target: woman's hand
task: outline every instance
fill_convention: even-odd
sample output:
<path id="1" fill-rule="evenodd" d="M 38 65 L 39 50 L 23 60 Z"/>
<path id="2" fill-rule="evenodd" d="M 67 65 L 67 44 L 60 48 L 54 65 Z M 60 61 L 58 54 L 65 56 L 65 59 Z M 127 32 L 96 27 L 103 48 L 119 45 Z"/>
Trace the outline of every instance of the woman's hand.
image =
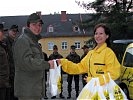
<path id="1" fill-rule="evenodd" d="M 50 65 L 50 69 L 54 69 L 54 61 L 53 60 L 49 60 L 48 62 Z"/>
<path id="2" fill-rule="evenodd" d="M 87 84 L 87 76 L 85 75 L 84 79 L 86 82 Z"/>
<path id="3" fill-rule="evenodd" d="M 86 82 L 87 83 L 93 78 L 86 76 L 85 75 L 84 79 Z"/>

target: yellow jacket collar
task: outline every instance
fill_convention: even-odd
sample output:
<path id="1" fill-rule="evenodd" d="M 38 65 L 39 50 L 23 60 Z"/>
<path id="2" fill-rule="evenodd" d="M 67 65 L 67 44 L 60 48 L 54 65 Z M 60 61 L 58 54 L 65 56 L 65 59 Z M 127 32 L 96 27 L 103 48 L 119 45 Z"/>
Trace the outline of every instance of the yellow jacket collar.
<path id="1" fill-rule="evenodd" d="M 99 53 L 100 52 L 107 47 L 107 44 L 105 42 L 102 46 L 101 44 L 101 47 L 98 48 L 97 45 L 94 49 L 94 51 Z"/>

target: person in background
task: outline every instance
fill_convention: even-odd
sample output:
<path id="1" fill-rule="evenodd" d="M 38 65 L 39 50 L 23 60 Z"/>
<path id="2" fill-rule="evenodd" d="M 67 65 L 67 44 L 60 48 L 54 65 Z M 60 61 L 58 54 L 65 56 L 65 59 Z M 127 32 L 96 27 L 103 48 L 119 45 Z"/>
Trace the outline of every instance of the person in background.
<path id="1" fill-rule="evenodd" d="M 47 71 L 49 70 L 45 70 L 45 75 L 44 73 L 45 79 L 45 90 L 44 88 L 45 94 L 43 98 L 45 99 L 48 99 L 47 94 L 47 88 L 46 84 L 47 80 Z M 42 52 L 44 56 L 44 60 L 47 61 L 49 60 L 47 54 L 44 52 Z M 39 44 L 42 50 L 42 46 L 40 42 Z"/>
<path id="2" fill-rule="evenodd" d="M 45 90 L 45 79 L 44 74 L 46 69 L 47 71 L 50 67 L 49 66 L 49 62 L 45 61 L 44 62 L 44 58 L 41 47 L 40 47 L 38 42 L 42 28 L 43 22 L 40 16 L 36 13 L 32 13 L 32 14 L 28 16 L 27 23 L 27 28 L 25 28 L 24 33 L 21 34 L 15 41 L 13 47 L 13 54 L 15 67 L 15 71 L 14 88 L 15 96 L 18 97 L 19 100 L 40 100 L 44 97 L 45 93 L 44 88 Z"/>
<path id="3" fill-rule="evenodd" d="M 3 24 L 0 24 L 0 100 L 10 100 L 10 96 L 9 89 L 10 86 L 9 81 L 9 67 L 8 56 L 7 49 L 6 45 L 3 40 L 4 36 L 4 28 Z"/>
<path id="4" fill-rule="evenodd" d="M 73 76 L 74 78 L 75 85 L 76 97 L 78 97 L 79 93 L 79 75 L 69 74 L 68 75 L 67 79 L 68 85 L 67 89 L 68 91 L 68 95 L 67 99 L 70 99 L 71 98 L 72 84 Z M 75 48 L 77 48 L 73 45 L 72 45 L 70 50 L 70 54 L 67 54 L 69 55 L 65 58 L 68 59 L 70 61 L 74 62 L 75 63 L 79 63 L 80 61 L 80 56 L 75 52 Z M 74 67 L 72 65 L 69 66 Z"/>
<path id="5" fill-rule="evenodd" d="M 118 79 L 120 76 L 120 63 L 119 63 L 117 58 L 115 54 L 111 48 L 110 40 L 111 34 L 110 30 L 107 26 L 106 24 L 100 23 L 101 24 L 97 24 L 94 28 L 94 38 L 95 40 L 97 45 L 96 46 L 93 50 L 90 50 L 86 56 L 78 63 L 77 64 L 67 60 L 67 59 L 62 58 L 57 60 L 58 64 L 60 64 L 62 67 L 63 71 L 64 71 L 70 74 L 79 74 L 88 73 L 88 77 L 85 78 L 86 82 L 89 82 L 92 78 L 97 77 L 99 78 L 100 84 L 100 85 L 104 85 L 105 83 L 103 78 L 103 74 L 105 76 L 106 82 L 109 82 L 109 78 L 108 73 L 110 73 L 111 78 L 114 80 Z M 52 65 L 53 67 L 53 61 L 49 61 L 51 67 Z"/>
<path id="6" fill-rule="evenodd" d="M 9 30 L 8 33 L 8 34 L 4 40 L 5 41 L 7 45 L 7 49 L 9 57 L 9 61 L 10 71 L 10 77 L 9 75 L 10 81 L 10 86 L 11 84 L 10 93 L 11 93 L 10 96 L 11 96 L 10 99 L 13 100 L 18 100 L 14 95 L 14 83 L 15 69 L 13 57 L 12 46 L 16 37 L 18 36 L 18 31 L 19 33 L 18 28 L 18 26 L 16 25 L 12 25 Z"/>
<path id="7" fill-rule="evenodd" d="M 58 59 L 63 58 L 63 56 L 62 55 L 58 53 L 58 49 L 57 45 L 54 45 L 53 48 L 53 53 L 49 56 L 49 60 Z M 64 98 L 63 93 L 63 80 L 62 75 L 63 73 L 61 68 L 61 92 L 59 96 L 61 96 L 59 97 L 63 99 Z M 56 97 L 57 96 L 53 96 L 52 98 L 51 96 L 51 99 L 55 99 Z"/>
<path id="8" fill-rule="evenodd" d="M 48 70 L 45 70 L 45 91 L 44 89 L 45 93 L 45 94 L 43 98 L 46 99 L 48 99 L 47 94 L 47 84 L 46 86 L 47 79 L 47 74 Z M 44 59 L 45 61 L 49 61 L 47 54 L 44 52 L 43 51 Z"/>
<path id="9" fill-rule="evenodd" d="M 89 51 L 89 47 L 86 45 L 85 44 L 82 48 L 84 53 L 81 57 L 81 60 L 86 56 Z M 88 74 L 86 73 L 84 74 L 82 74 L 82 80 L 83 88 L 86 84 L 86 81 L 84 80 L 85 76 L 86 78 Z"/>

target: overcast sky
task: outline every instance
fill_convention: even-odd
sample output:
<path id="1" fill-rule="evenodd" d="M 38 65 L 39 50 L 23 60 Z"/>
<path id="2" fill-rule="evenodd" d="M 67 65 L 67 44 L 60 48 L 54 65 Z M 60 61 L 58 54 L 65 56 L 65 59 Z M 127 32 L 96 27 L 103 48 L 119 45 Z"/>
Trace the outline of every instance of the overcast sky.
<path id="1" fill-rule="evenodd" d="M 1 0 L 0 7 L 0 16 L 7 16 L 22 15 L 28 15 L 32 13 L 37 11 L 41 11 L 43 15 L 44 14 L 54 14 L 54 12 L 58 13 L 58 12 L 60 13 L 61 11 L 65 11 L 70 14 L 75 13 L 87 13 L 89 12 L 79 6 L 77 5 L 79 4 L 75 3 L 75 0 Z M 78 1 L 82 1 L 80 2 L 85 1 L 83 2 L 94 1 L 92 0 L 76 0 Z"/>

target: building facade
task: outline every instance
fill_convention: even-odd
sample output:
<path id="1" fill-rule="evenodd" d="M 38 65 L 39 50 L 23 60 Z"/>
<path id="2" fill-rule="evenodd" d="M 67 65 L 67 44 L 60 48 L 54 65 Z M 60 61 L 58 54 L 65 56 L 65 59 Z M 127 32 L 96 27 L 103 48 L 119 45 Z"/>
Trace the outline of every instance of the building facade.
<path id="1" fill-rule="evenodd" d="M 67 14 L 66 11 L 61 11 L 61 14 L 57 14 L 41 15 L 41 12 L 35 12 L 39 14 L 44 22 L 41 34 L 42 35 L 42 39 L 39 41 L 42 45 L 44 53 L 45 51 L 49 56 L 52 52 L 52 49 L 53 45 L 57 45 L 59 49 L 59 53 L 63 55 L 63 57 L 66 57 L 67 54 L 69 54 L 71 45 L 75 45 L 76 47 L 76 52 L 80 55 L 84 54 L 81 48 L 85 43 L 85 41 L 88 41 L 92 35 L 93 34 L 92 29 L 94 27 L 89 27 L 86 29 L 85 30 L 82 26 L 82 22 L 86 20 L 90 19 L 93 17 L 89 14 Z M 21 35 L 21 31 L 24 31 L 25 26 L 26 28 L 27 20 L 28 16 L 4 16 L 6 17 L 1 17 L 1 22 L 4 22 L 4 26 L 7 28 L 8 28 L 13 24 L 17 24 L 19 27 L 19 31 Z"/>

